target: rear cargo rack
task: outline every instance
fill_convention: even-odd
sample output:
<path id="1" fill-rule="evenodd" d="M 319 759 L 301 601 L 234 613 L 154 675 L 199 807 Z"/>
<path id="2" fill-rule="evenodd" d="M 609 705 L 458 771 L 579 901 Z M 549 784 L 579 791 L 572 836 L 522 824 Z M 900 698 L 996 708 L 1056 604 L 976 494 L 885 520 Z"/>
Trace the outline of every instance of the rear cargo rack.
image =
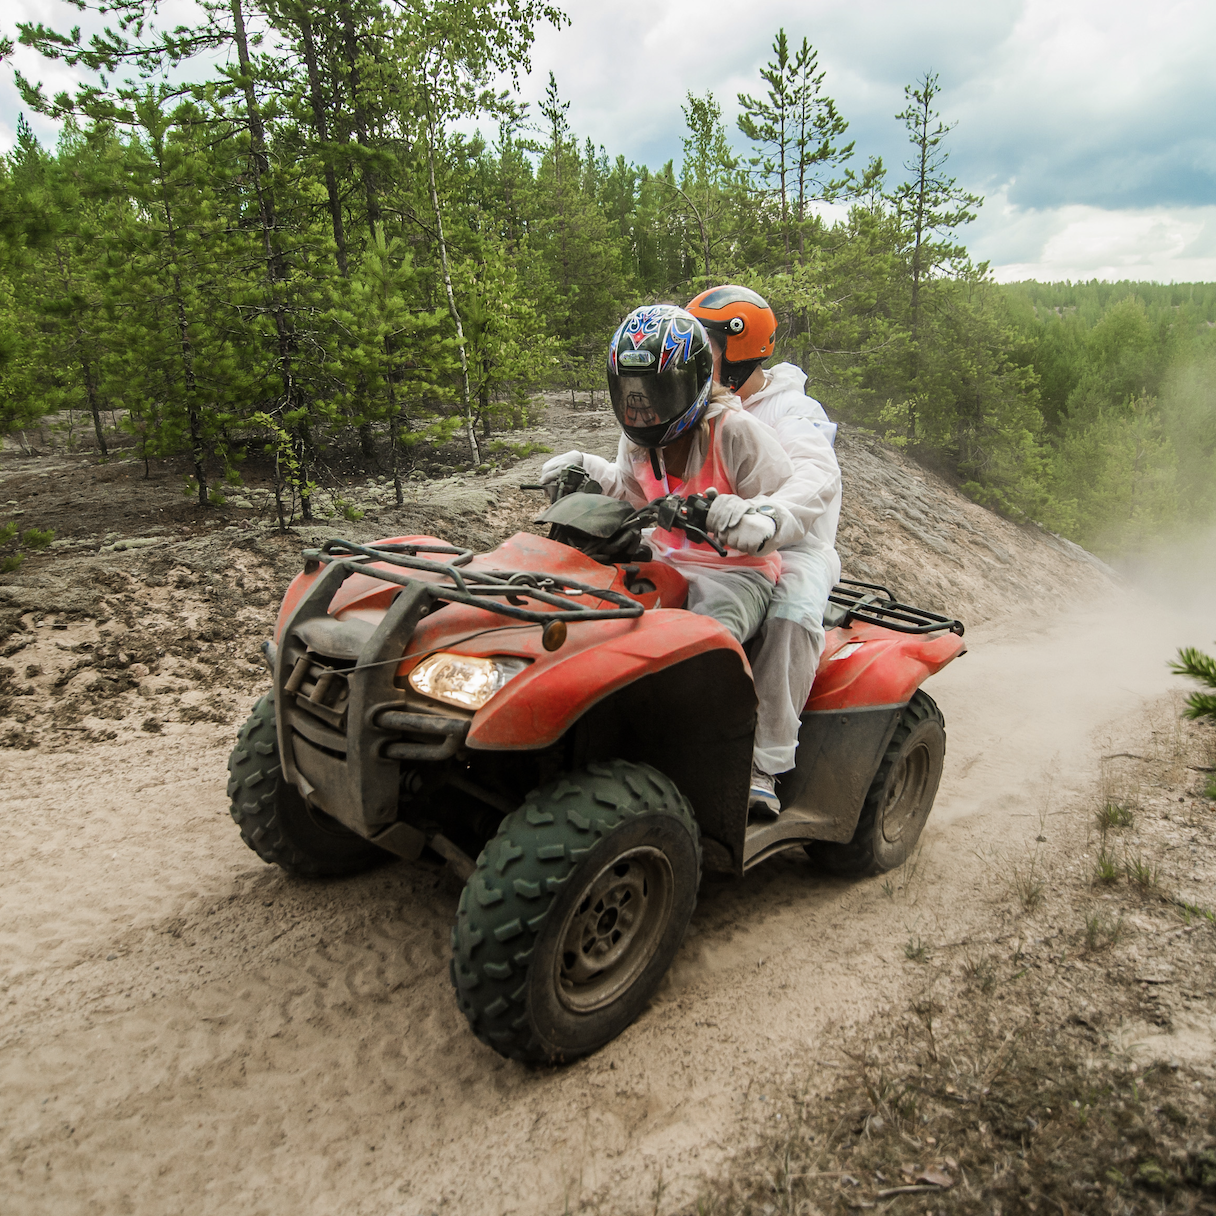
<path id="1" fill-rule="evenodd" d="M 351 571 L 404 587 L 424 585 L 438 601 L 466 604 L 521 621 L 543 624 L 556 620 L 577 621 L 630 618 L 641 616 L 644 610 L 641 603 L 621 593 L 548 573 L 536 572 L 499 573 L 461 570 L 473 557 L 472 551 L 444 545 L 398 543 L 366 546 L 334 538 L 320 548 L 303 550 L 307 572 L 314 572 L 322 564 L 341 562 Z M 568 591 L 613 604 L 613 608 L 582 607 L 568 596 Z M 444 584 L 421 579 L 408 571 L 434 573 L 450 580 Z M 454 560 L 445 562 L 419 557 L 418 553 L 454 554 Z M 526 599 L 547 605 L 554 610 L 544 611 L 524 607 Z M 386 563 L 396 569 L 385 569 L 372 563 Z"/>
<path id="2" fill-rule="evenodd" d="M 824 617 L 824 623 L 830 627 L 846 626 L 853 621 L 868 623 L 898 632 L 912 634 L 928 634 L 945 629 L 962 637 L 965 628 L 961 621 L 898 602 L 886 586 L 842 579 L 833 589 L 829 596 L 829 605 Z"/>

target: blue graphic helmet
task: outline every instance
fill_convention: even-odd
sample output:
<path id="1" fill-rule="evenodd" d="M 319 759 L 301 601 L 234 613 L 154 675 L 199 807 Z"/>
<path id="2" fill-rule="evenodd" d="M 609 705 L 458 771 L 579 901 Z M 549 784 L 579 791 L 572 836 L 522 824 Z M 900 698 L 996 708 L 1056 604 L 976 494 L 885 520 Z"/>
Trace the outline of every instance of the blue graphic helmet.
<path id="1" fill-rule="evenodd" d="M 608 384 L 612 408 L 626 436 L 639 446 L 654 449 L 675 441 L 699 422 L 707 406 L 712 385 L 713 356 L 707 333 L 698 319 L 684 309 L 671 305 L 650 305 L 633 310 L 610 340 L 607 362 Z"/>

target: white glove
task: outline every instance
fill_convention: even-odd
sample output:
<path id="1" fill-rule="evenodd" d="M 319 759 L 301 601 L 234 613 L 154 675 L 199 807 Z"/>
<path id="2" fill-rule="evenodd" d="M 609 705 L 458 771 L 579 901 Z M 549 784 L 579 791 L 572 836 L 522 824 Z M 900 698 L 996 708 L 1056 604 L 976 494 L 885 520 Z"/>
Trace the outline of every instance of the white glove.
<path id="1" fill-rule="evenodd" d="M 770 516 L 752 512 L 744 515 L 734 527 L 726 530 L 721 539 L 726 546 L 748 555 L 755 555 L 762 549 L 766 542 L 773 538 L 776 532 L 776 521 Z"/>
<path id="2" fill-rule="evenodd" d="M 543 485 L 556 480 L 564 469 L 570 465 L 583 466 L 583 454 L 575 449 L 562 454 L 552 457 L 543 464 L 541 473 L 540 482 Z"/>
<path id="3" fill-rule="evenodd" d="M 707 517 L 707 530 L 721 537 L 727 531 L 737 526 L 750 509 L 748 501 L 734 494 L 718 494 L 709 507 Z"/>

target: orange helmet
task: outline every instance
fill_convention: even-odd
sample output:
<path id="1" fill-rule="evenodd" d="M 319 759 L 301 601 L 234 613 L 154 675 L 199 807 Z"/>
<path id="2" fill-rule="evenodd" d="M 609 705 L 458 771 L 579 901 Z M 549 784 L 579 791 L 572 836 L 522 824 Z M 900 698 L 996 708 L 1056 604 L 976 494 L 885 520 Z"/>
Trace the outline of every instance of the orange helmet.
<path id="1" fill-rule="evenodd" d="M 743 384 L 762 361 L 773 353 L 777 326 L 776 316 L 766 301 L 754 291 L 740 285 L 726 285 L 709 289 L 696 297 L 688 304 L 687 310 L 700 320 L 717 346 L 723 350 L 720 379 L 734 391 Z"/>

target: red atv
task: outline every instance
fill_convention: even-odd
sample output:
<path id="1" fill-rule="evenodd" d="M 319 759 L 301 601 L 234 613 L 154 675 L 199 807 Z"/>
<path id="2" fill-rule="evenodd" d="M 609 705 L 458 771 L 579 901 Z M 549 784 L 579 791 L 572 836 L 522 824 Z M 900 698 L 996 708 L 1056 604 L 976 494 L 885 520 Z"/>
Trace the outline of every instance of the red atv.
<path id="1" fill-rule="evenodd" d="M 451 977 L 460 1007 L 477 1036 L 503 1055 L 528 1062 L 565 1062 L 595 1050 L 620 1033 L 642 1010 L 682 944 L 704 867 L 738 876 L 776 852 L 800 846 L 831 873 L 865 876 L 900 866 L 917 840 L 935 798 L 946 746 L 942 715 L 919 685 L 964 651 L 960 622 L 896 602 L 885 587 L 843 581 L 831 596 L 826 647 L 802 724 L 797 766 L 778 783 L 783 810 L 777 819 L 748 823 L 748 796 L 756 702 L 746 650 L 715 620 L 682 610 L 687 584 L 673 567 L 652 561 L 641 536 L 645 527 L 681 528 L 704 543 L 707 498 L 662 498 L 641 511 L 591 491 L 560 496 L 541 518 L 551 524 L 550 538 L 520 532 L 490 552 L 475 555 L 424 535 L 362 545 L 335 539 L 312 551 L 285 595 L 268 655 L 274 690 L 258 702 L 229 760 L 231 812 L 250 848 L 293 875 L 353 874 L 393 855 L 413 860 L 429 848 L 465 883 L 451 937 Z"/>

